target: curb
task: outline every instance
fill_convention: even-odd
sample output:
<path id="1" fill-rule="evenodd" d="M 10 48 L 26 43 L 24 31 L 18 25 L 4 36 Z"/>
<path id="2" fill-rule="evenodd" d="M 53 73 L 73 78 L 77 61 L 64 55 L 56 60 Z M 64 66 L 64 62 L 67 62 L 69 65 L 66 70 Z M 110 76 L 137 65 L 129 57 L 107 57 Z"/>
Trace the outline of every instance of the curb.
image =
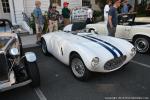
<path id="1" fill-rule="evenodd" d="M 40 47 L 40 45 L 36 44 L 30 44 L 26 45 L 23 45 L 23 48 L 29 48 L 36 47 Z"/>

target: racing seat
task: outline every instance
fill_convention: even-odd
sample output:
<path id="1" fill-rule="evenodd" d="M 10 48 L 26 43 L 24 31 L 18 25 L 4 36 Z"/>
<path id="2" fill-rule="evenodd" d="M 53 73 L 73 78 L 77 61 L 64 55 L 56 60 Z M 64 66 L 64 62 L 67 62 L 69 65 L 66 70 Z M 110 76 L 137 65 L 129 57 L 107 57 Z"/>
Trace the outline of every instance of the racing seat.
<path id="1" fill-rule="evenodd" d="M 72 31 L 76 31 L 81 30 L 86 28 L 86 23 L 84 22 L 76 22 L 74 23 L 73 23 L 72 27 Z"/>

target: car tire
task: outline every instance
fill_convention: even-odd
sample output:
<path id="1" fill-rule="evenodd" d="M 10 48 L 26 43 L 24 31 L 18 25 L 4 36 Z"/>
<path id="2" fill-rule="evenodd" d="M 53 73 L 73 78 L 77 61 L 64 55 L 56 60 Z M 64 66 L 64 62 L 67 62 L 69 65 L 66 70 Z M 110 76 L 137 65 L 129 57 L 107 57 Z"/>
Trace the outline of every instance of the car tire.
<path id="1" fill-rule="evenodd" d="M 134 45 L 138 52 L 141 53 L 148 53 L 150 50 L 150 39 L 148 37 L 142 36 L 140 37 L 136 37 L 133 42 L 134 42 Z"/>
<path id="2" fill-rule="evenodd" d="M 45 55 L 49 55 L 49 53 L 47 49 L 47 45 L 44 39 L 42 39 L 41 42 L 41 47 L 42 51 L 44 54 Z"/>
<path id="3" fill-rule="evenodd" d="M 77 54 L 73 54 L 71 57 L 70 64 L 71 70 L 73 74 L 75 77 L 76 78 L 79 80 L 84 81 L 88 80 L 90 78 L 91 72 L 88 70 L 80 56 Z"/>
<path id="4" fill-rule="evenodd" d="M 32 80 L 31 85 L 32 87 L 36 87 L 40 86 L 40 75 L 38 67 L 36 62 L 27 62 L 26 60 L 26 68 L 29 79 L 31 79 Z"/>

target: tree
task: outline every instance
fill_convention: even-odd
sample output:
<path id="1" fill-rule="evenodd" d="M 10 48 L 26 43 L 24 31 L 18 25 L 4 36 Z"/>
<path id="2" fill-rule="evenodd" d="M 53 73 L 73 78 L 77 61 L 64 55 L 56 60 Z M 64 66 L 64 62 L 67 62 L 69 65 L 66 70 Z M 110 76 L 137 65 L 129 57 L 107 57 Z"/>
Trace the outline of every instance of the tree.
<path id="1" fill-rule="evenodd" d="M 95 0 L 95 3 L 99 5 L 100 8 L 104 7 L 105 3 L 106 5 L 106 0 Z"/>
<path id="2" fill-rule="evenodd" d="M 138 6 L 137 8 L 138 4 L 138 0 L 135 0 L 134 7 L 134 11 L 138 11 L 137 10 Z"/>

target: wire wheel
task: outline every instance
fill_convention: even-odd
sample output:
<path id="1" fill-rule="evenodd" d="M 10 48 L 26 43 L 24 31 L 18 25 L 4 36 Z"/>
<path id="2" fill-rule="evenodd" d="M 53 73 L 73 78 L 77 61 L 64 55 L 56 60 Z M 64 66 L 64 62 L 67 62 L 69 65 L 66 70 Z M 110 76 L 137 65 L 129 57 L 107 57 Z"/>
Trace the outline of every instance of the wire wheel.
<path id="1" fill-rule="evenodd" d="M 149 38 L 145 37 L 139 37 L 141 38 L 136 38 L 134 42 L 134 46 L 135 46 L 138 52 L 143 53 L 147 53 L 149 51 L 150 47 Z"/>

